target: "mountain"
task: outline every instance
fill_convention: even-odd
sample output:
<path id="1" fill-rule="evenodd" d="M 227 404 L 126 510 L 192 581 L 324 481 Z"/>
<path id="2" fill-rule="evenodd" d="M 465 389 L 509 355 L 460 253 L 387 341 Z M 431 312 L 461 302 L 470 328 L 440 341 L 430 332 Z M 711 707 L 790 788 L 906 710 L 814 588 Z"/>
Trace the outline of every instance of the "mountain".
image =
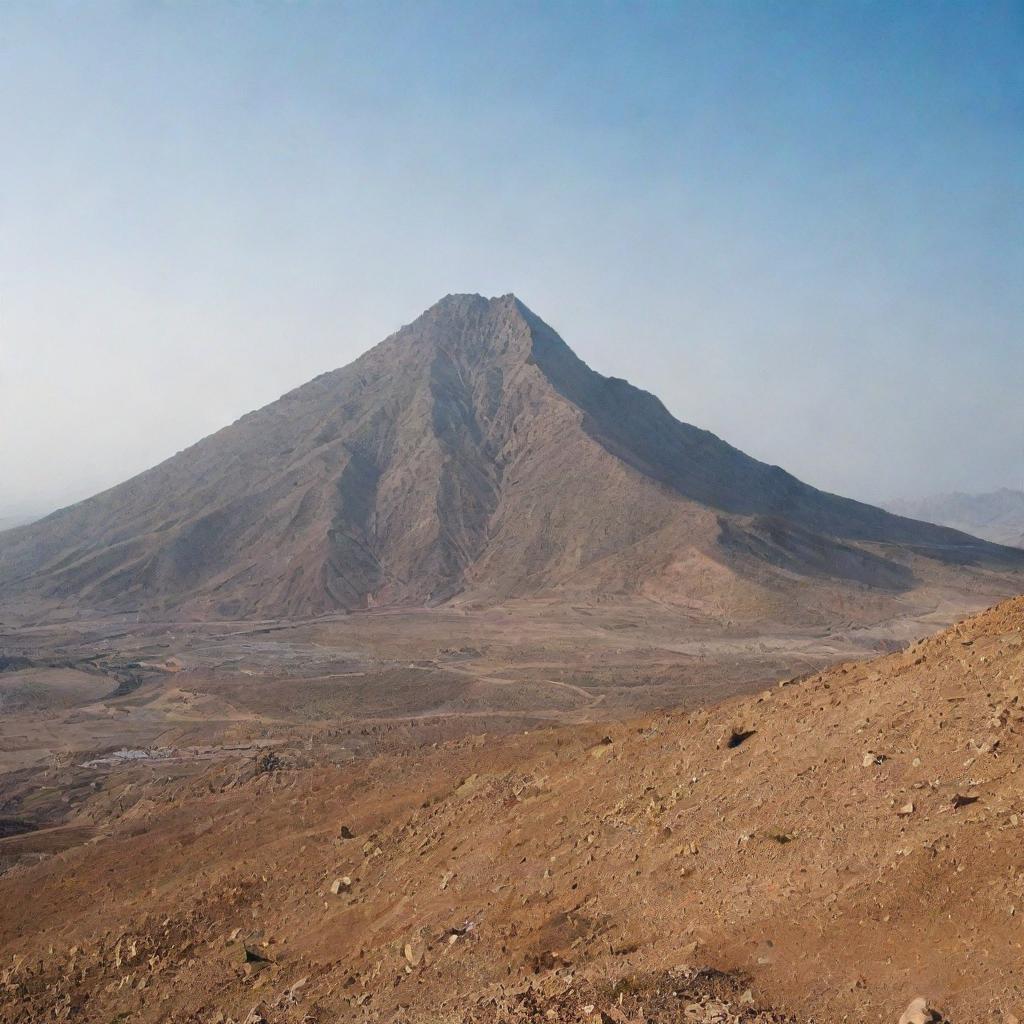
<path id="1" fill-rule="evenodd" d="M 1005 593 L 1020 591 L 1024 554 L 814 489 L 782 470 L 756 461 L 706 431 L 676 420 L 657 398 L 618 379 L 603 377 L 583 364 L 555 332 L 513 296 L 451 295 L 343 369 L 324 374 L 118 487 L 0 537 L 0 596 L 6 601 L 70 601 L 81 607 L 229 617 L 292 617 L 397 604 L 497 601 L 550 593 L 596 600 L 611 591 L 681 604 L 700 614 L 820 619 L 836 614 L 868 618 L 926 586 Z"/>
<path id="2" fill-rule="evenodd" d="M 1000 544 L 1024 547 L 1024 491 L 1003 488 L 993 492 L 978 494 L 969 494 L 957 492 L 937 495 L 917 500 L 903 500 L 890 503 L 887 507 L 895 513 L 954 528 Z"/>

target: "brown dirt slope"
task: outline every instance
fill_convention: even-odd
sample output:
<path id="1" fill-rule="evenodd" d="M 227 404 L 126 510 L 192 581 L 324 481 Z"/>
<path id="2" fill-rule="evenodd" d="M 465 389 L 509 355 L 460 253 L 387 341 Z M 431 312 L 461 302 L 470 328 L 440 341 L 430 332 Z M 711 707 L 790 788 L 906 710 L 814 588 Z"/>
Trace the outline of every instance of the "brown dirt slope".
<path id="1" fill-rule="evenodd" d="M 293 764 L 271 772 L 222 765 L 182 785 L 155 777 L 123 815 L 100 793 L 78 818 L 97 838 L 0 878 L 0 1020 L 253 1021 L 638 1021 L 768 1019 L 894 1021 L 913 996 L 924 995 L 952 1021 L 1004 1021 L 1024 1013 L 1024 865 L 1020 853 L 1024 806 L 1024 598 L 1017 598 L 890 657 L 844 666 L 700 712 L 667 714 L 632 724 L 567 728 L 447 743 L 341 767 Z"/>
<path id="2" fill-rule="evenodd" d="M 590 370 L 553 331 L 513 296 L 452 295 L 343 369 L 327 373 L 124 484 L 33 524 L 0 535 L 0 601 L 65 601 L 91 608 L 227 617 L 292 617 L 383 605 L 437 603 L 452 599 L 494 601 L 538 593 L 637 594 L 754 617 L 779 610 L 791 618 L 868 618 L 889 615 L 902 597 L 930 583 L 955 593 L 982 587 L 995 596 L 1020 590 L 1006 575 L 1024 569 L 1024 554 L 818 491 L 777 468 L 753 460 L 706 431 L 679 422 L 650 394 Z"/>

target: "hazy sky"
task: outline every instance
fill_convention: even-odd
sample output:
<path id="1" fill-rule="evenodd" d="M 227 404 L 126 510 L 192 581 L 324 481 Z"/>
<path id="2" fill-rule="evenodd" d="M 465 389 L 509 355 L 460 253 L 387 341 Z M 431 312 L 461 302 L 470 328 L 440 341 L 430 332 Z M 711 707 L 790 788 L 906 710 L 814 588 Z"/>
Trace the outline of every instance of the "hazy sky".
<path id="1" fill-rule="evenodd" d="M 1024 3 L 874 2 L 532 3 L 46 3 L 0 4 L 0 512 L 65 505 L 141 470 L 311 377 L 347 362 L 449 291 L 516 292 L 594 367 L 658 393 L 674 413 L 819 486 L 869 500 L 941 490 L 1024 486 Z"/>

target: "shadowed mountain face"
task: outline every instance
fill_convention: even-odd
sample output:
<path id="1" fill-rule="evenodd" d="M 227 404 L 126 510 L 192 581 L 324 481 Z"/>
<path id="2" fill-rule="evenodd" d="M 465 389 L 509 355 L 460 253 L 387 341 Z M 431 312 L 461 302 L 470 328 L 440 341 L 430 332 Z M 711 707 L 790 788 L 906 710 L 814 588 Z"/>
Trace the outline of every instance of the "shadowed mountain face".
<path id="1" fill-rule="evenodd" d="M 0 537 L 0 598 L 71 601 L 89 607 L 205 615 L 286 617 L 379 606 L 556 594 L 587 600 L 611 591 L 677 603 L 700 613 L 755 615 L 770 607 L 783 618 L 812 616 L 840 606 L 852 618 L 927 585 L 1019 590 L 1024 554 L 818 491 L 782 471 L 749 458 L 713 435 L 675 420 L 654 396 L 591 371 L 551 329 L 513 297 L 449 296 L 347 367 L 327 373 L 122 485 Z"/>

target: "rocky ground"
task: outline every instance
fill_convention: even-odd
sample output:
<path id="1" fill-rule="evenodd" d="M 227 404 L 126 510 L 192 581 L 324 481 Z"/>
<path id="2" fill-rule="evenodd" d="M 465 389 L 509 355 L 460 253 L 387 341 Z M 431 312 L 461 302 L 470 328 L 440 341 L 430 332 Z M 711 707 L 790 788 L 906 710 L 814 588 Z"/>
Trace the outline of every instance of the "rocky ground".
<path id="1" fill-rule="evenodd" d="M 167 1021 L 197 1022 L 454 1021 L 896 1020 L 914 997 L 924 996 L 951 1021 L 1011 1021 L 1024 1010 L 1022 817 L 1024 600 L 1018 598 L 887 658 L 842 666 L 718 705 L 625 723 L 534 729 L 515 735 L 466 737 L 332 765 L 309 751 L 246 753 L 183 775 L 151 770 L 85 792 L 70 824 L 93 831 L 32 863 L 24 858 L 0 879 L 0 1020 Z"/>

